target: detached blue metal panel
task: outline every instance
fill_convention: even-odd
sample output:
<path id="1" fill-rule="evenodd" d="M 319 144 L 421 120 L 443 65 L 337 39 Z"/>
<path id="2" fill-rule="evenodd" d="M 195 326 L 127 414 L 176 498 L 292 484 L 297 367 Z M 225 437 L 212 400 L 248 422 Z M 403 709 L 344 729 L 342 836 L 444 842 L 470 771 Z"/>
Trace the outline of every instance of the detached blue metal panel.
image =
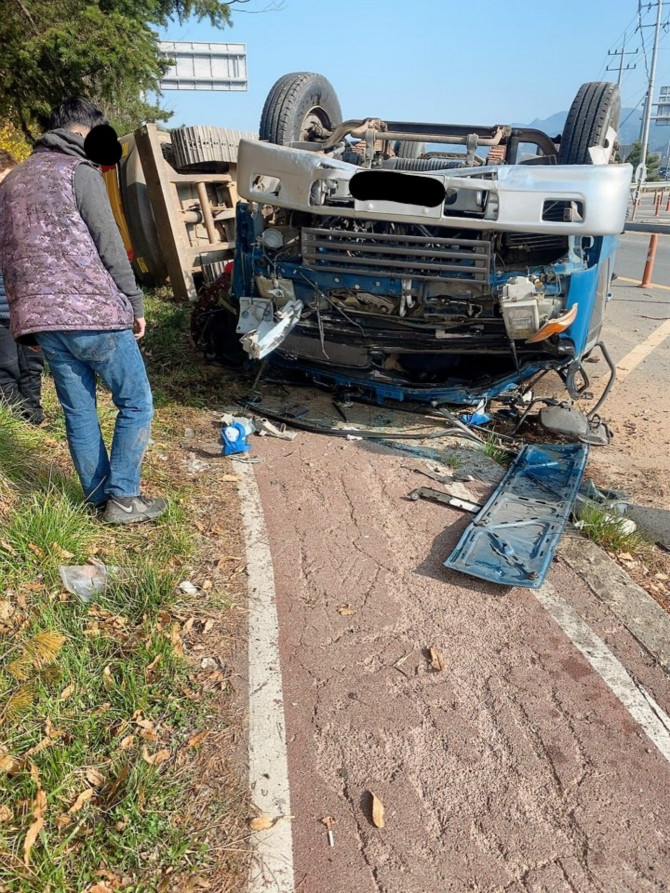
<path id="1" fill-rule="evenodd" d="M 447 567 L 501 585 L 538 588 L 545 578 L 561 535 L 567 522 L 579 488 L 588 456 L 588 446 L 581 444 L 562 445 L 527 445 L 522 449 L 495 492 L 464 533 L 455 550 L 443 564 Z"/>

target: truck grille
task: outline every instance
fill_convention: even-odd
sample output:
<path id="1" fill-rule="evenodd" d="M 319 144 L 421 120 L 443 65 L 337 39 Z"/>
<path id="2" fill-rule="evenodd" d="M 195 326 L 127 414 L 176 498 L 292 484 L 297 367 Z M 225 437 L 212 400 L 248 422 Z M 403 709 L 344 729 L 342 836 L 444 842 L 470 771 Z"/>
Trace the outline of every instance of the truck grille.
<path id="1" fill-rule="evenodd" d="M 305 266 L 326 272 L 431 280 L 488 283 L 490 264 L 490 242 L 471 239 L 459 239 L 439 237 L 368 233 L 337 229 L 302 228 L 302 256 Z"/>

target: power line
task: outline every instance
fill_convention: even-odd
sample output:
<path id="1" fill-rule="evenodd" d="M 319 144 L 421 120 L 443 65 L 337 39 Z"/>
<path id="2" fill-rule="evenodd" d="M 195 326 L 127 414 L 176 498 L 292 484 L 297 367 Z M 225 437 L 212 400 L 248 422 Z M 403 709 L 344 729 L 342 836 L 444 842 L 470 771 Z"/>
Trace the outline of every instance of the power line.
<path id="1" fill-rule="evenodd" d="M 638 49 L 634 51 L 626 51 L 626 35 L 624 32 L 623 44 L 620 50 L 608 50 L 608 56 L 618 56 L 620 57 L 618 65 L 612 67 L 608 66 L 606 67 L 605 71 L 614 71 L 618 69 L 617 85 L 621 85 L 623 71 L 635 70 L 636 65 L 625 64 L 627 65 L 624 69 L 624 57 L 627 55 L 637 55 Z"/>

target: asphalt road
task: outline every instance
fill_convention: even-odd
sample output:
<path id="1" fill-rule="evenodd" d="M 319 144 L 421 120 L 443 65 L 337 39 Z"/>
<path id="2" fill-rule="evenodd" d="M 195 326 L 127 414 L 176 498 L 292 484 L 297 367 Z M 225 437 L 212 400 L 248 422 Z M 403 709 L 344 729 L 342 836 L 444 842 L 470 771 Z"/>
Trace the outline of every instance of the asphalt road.
<path id="1" fill-rule="evenodd" d="M 615 270 L 618 276 L 641 281 L 644 269 L 650 237 L 649 234 L 634 232 L 626 232 L 621 238 L 615 265 Z M 654 283 L 670 286 L 670 235 L 659 235 L 656 257 L 652 279 Z"/>
<path id="2" fill-rule="evenodd" d="M 664 891 L 670 872 L 670 842 L 665 818 L 670 810 L 670 746 L 659 751 L 625 705 L 628 694 L 614 691 L 575 644 L 580 634 L 595 635 L 601 645 L 584 645 L 591 656 L 606 643 L 606 662 L 618 661 L 666 713 L 670 707 L 670 685 L 662 669 L 616 615 L 562 559 L 556 561 L 542 593 L 498 587 L 447 570 L 441 565 L 470 519 L 454 510 L 405 497 L 424 480 L 409 467 L 409 457 L 378 447 L 301 433 L 292 444 L 266 439 L 255 450 L 261 461 L 256 470 L 274 568 L 285 713 L 292 823 L 294 885 L 276 886 L 270 870 L 258 890 L 310 893 L 494 893 L 598 893 Z M 372 792 L 385 804 L 385 828 L 375 827 L 371 819 Z M 334 819 L 334 847 L 329 846 L 322 818 Z M 430 647 L 440 653 L 441 667 L 431 666 Z"/>

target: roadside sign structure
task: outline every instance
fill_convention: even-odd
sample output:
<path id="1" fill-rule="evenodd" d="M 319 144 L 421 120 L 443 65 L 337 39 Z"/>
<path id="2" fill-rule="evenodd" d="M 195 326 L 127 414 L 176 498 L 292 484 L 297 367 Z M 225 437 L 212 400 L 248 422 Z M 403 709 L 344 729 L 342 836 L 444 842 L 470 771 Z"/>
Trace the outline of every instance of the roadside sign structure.
<path id="1" fill-rule="evenodd" d="M 656 114 L 651 117 L 657 125 L 664 126 L 670 126 L 670 86 L 664 86 L 660 88 L 659 99 L 657 103 L 655 104 L 657 108 Z"/>
<path id="2" fill-rule="evenodd" d="M 160 90 L 183 90 L 244 92 L 248 90 L 246 44 L 192 42 L 162 41 L 158 43 L 161 57 L 174 63 L 168 70 L 160 81 Z"/>

